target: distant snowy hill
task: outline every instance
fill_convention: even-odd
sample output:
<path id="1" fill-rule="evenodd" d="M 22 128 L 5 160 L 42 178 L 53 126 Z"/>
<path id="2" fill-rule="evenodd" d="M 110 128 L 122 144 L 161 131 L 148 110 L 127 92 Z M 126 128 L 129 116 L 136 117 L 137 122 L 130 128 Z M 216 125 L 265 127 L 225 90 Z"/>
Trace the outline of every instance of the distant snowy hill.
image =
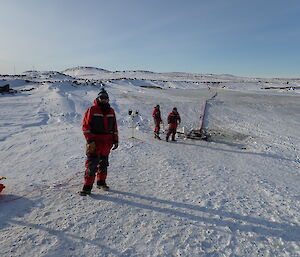
<path id="1" fill-rule="evenodd" d="M 129 80 L 133 81 L 132 83 L 147 86 L 154 86 L 165 88 L 198 88 L 204 85 L 207 86 L 228 88 L 229 89 L 236 89 L 243 88 L 243 90 L 249 90 L 274 87 L 280 88 L 284 90 L 299 89 L 300 85 L 300 79 L 272 78 L 258 78 L 238 77 L 233 75 L 227 74 L 218 75 L 214 74 L 195 74 L 179 72 L 157 73 L 149 71 L 110 71 L 98 68 L 90 67 L 76 67 L 63 71 L 62 73 L 76 78 L 107 81 L 118 80 Z M 134 82 L 135 80 L 143 81 L 141 82 Z M 147 81 L 147 83 L 143 82 Z"/>
<path id="2" fill-rule="evenodd" d="M 185 89 L 214 88 L 220 88 L 238 90 L 261 90 L 261 89 L 274 91 L 293 91 L 299 94 L 300 90 L 300 79 L 290 78 L 292 79 L 272 78 L 255 78 L 239 77 L 228 74 L 219 75 L 211 74 L 193 74 L 180 72 L 158 73 L 147 71 L 143 71 L 139 70 L 135 71 L 109 71 L 104 69 L 92 67 L 74 67 L 61 72 L 53 71 L 27 71 L 19 75 L 0 75 L 0 86 L 6 83 L 6 81 L 10 81 L 11 86 L 17 83 L 24 83 L 19 81 L 21 79 L 27 83 L 31 82 L 36 83 L 42 83 L 46 81 L 52 82 L 58 82 L 62 81 L 88 85 L 88 84 L 99 85 L 103 82 L 117 82 L 120 84 L 148 88 L 168 89 L 169 88 Z"/>
<path id="3" fill-rule="evenodd" d="M 109 71 L 98 68 L 88 67 L 76 67 L 74 68 L 68 69 L 62 72 L 63 73 L 71 76 L 80 78 L 101 79 L 120 79 L 124 78 L 131 79 L 161 80 L 174 81 L 190 81 L 188 82 L 196 81 L 194 82 L 205 81 L 237 81 L 237 80 L 241 81 L 250 80 L 247 78 L 242 78 L 236 77 L 232 75 L 224 75 L 202 74 L 195 74 L 179 72 L 159 73 L 148 71 L 143 71 L 139 70 L 135 71 Z"/>

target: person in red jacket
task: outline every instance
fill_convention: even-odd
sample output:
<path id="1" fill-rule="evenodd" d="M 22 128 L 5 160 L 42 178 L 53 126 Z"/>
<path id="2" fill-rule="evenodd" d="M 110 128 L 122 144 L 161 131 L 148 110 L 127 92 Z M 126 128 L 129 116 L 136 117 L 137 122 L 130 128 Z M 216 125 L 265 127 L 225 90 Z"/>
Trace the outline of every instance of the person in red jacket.
<path id="1" fill-rule="evenodd" d="M 170 136 L 172 133 L 172 141 L 176 141 L 175 139 L 175 135 L 177 131 L 177 127 L 180 123 L 181 121 L 181 119 L 176 107 L 174 107 L 172 111 L 172 112 L 169 113 L 168 118 L 168 122 L 169 126 L 168 131 L 166 137 L 166 141 L 168 142 Z"/>
<path id="2" fill-rule="evenodd" d="M 87 142 L 86 147 L 86 152 L 87 158 L 85 162 L 85 166 L 86 168 L 84 178 L 84 185 L 80 194 L 83 195 L 91 194 L 91 191 L 96 178 L 97 188 L 105 190 L 110 190 L 106 183 L 107 173 L 107 168 L 109 165 L 108 159 L 111 149 L 114 150 L 118 148 L 118 131 L 115 111 L 110 106 L 108 93 L 102 88 L 97 97 L 94 101 L 94 105 L 88 108 L 84 115 L 82 126 L 83 133 Z"/>
<path id="3" fill-rule="evenodd" d="M 5 185 L 1 183 L 0 186 L 0 194 L 2 191 L 5 187 Z M 5 179 L 7 178 L 4 177 L 0 177 L 0 180 Z"/>
<path id="4" fill-rule="evenodd" d="M 153 113 L 152 111 L 152 116 L 154 120 L 154 126 L 155 124 L 154 131 L 154 137 L 160 140 L 161 139 L 159 135 L 160 131 L 160 123 L 162 123 L 161 113 L 160 110 L 160 106 L 158 105 L 157 104 L 154 108 Z"/>

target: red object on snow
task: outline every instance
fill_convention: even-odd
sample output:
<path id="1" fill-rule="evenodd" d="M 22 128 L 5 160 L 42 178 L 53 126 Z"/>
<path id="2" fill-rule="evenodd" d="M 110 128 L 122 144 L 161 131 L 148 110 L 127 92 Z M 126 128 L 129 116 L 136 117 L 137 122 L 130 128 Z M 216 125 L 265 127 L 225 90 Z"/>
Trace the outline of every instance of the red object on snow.
<path id="1" fill-rule="evenodd" d="M 3 184 L 0 184 L 0 194 L 5 187 Z"/>

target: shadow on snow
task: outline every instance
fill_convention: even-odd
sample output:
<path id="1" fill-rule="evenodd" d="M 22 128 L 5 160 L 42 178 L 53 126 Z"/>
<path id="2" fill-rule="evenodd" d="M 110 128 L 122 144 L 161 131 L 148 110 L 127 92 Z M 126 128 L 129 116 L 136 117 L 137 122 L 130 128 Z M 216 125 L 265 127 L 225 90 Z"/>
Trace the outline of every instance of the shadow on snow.
<path id="1" fill-rule="evenodd" d="M 91 195 L 92 198 L 103 201 L 109 201 L 121 205 L 126 205 L 170 215 L 175 217 L 182 218 L 198 222 L 202 222 L 206 224 L 212 224 L 221 227 L 228 227 L 233 233 L 237 231 L 248 232 L 254 232 L 254 233 L 269 237 L 276 237 L 281 238 L 286 241 L 300 241 L 300 227 L 287 224 L 283 224 L 278 222 L 269 221 L 265 219 L 247 216 L 225 211 L 198 206 L 190 204 L 182 203 L 145 196 L 137 194 L 115 190 L 108 191 L 120 196 L 102 195 Z M 215 218 L 205 217 L 200 213 L 205 213 L 220 216 Z M 169 205 L 169 207 L 162 207 L 154 206 L 155 203 Z M 183 210 L 178 209 L 182 209 L 199 212 L 199 214 L 189 213 Z M 137 199 L 142 200 L 149 201 L 149 203 L 141 203 L 136 201 Z M 131 197 L 132 200 L 122 198 L 122 196 Z M 249 224 L 241 224 L 241 222 L 245 222 Z"/>

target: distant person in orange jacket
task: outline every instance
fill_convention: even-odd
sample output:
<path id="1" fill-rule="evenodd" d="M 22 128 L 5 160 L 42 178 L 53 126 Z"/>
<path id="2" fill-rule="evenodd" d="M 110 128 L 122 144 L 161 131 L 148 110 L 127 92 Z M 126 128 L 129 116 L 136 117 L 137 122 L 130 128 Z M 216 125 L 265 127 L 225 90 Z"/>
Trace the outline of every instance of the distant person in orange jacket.
<path id="1" fill-rule="evenodd" d="M 106 183 L 107 173 L 107 168 L 109 165 L 108 159 L 111 149 L 114 150 L 118 148 L 118 131 L 115 111 L 110 106 L 108 93 L 102 88 L 97 98 L 94 101 L 94 105 L 87 109 L 84 115 L 84 118 L 82 124 L 82 130 L 87 142 L 86 147 L 86 152 L 87 158 L 85 164 L 86 168 L 84 178 L 84 185 L 80 195 L 90 195 L 95 180 L 96 178 L 97 188 L 105 190 L 110 190 Z"/>
<path id="2" fill-rule="evenodd" d="M 162 123 L 161 113 L 160 110 L 160 106 L 158 105 L 157 104 L 154 108 L 152 115 L 154 120 L 154 126 L 155 124 L 154 131 L 154 137 L 160 140 L 161 139 L 159 135 L 160 131 L 160 123 Z"/>
<path id="3" fill-rule="evenodd" d="M 169 126 L 168 131 L 166 136 L 166 140 L 168 143 L 170 135 L 172 135 L 172 141 L 176 141 L 175 139 L 175 135 L 177 131 L 177 127 L 180 123 L 181 121 L 181 119 L 176 107 L 174 107 L 172 111 L 172 112 L 169 113 L 168 118 L 168 122 Z"/>

